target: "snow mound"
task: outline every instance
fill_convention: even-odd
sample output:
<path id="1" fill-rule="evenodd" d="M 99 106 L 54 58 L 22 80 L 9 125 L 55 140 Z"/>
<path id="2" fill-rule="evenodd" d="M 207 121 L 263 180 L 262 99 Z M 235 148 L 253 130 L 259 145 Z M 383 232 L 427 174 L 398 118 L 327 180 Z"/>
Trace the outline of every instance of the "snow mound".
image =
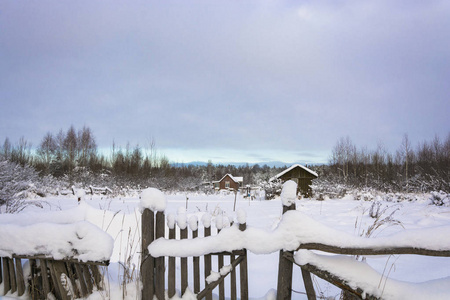
<path id="1" fill-rule="evenodd" d="M 295 201 L 297 198 L 297 183 L 291 180 L 287 180 L 283 185 L 282 191 L 281 194 L 281 199 L 284 206 L 290 206 L 295 203 Z"/>
<path id="2" fill-rule="evenodd" d="M 40 223 L 24 226 L 13 224 L 2 224 L 0 227 L 0 257 L 10 257 L 14 254 L 31 256 L 36 255 L 42 255 L 56 259 L 65 259 L 70 258 L 77 259 L 84 262 L 89 261 L 104 261 L 109 260 L 112 254 L 114 242 L 111 236 L 93 224 L 86 221 L 82 221 L 70 224 Z"/>
<path id="3" fill-rule="evenodd" d="M 147 188 L 142 191 L 140 198 L 140 206 L 142 210 L 146 208 L 147 208 L 153 211 L 165 211 L 167 202 L 164 193 L 159 190 L 155 188 Z"/>

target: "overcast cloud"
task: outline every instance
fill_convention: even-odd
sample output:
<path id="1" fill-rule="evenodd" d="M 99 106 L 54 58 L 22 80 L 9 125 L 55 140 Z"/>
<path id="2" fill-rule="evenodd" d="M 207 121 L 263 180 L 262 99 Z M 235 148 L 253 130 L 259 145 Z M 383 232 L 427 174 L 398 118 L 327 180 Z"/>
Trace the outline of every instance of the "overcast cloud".
<path id="1" fill-rule="evenodd" d="M 325 162 L 338 138 L 348 135 L 357 146 L 373 148 L 381 141 L 391 152 L 399 147 L 403 134 L 407 133 L 414 145 L 437 135 L 445 139 L 450 130 L 450 1 L 182 1 L 6 1 L 0 2 L 0 143 L 8 136 L 13 143 L 23 136 L 37 146 L 47 131 L 55 133 L 72 125 L 79 129 L 86 125 L 92 129 L 100 147 L 110 148 L 113 140 L 121 146 L 127 143 L 144 145 L 154 138 L 157 148 L 166 153 L 169 159 L 180 162 L 194 160 L 233 161 L 282 161 Z"/>

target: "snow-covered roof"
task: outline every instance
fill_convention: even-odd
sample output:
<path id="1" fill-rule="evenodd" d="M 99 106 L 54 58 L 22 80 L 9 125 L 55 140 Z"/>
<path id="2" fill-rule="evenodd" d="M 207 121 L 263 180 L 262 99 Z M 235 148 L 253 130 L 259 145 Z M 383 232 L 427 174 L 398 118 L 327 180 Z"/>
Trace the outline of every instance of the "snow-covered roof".
<path id="1" fill-rule="evenodd" d="M 298 164 L 295 164 L 283 171 L 273 177 L 268 180 L 271 181 L 275 180 L 279 178 L 283 175 L 295 168 L 298 167 L 299 167 L 313 175 L 317 177 L 318 177 L 318 174 L 310 169 L 302 165 Z"/>
<path id="2" fill-rule="evenodd" d="M 230 174 L 227 174 L 223 176 L 218 182 L 220 182 L 227 176 L 228 176 L 234 181 L 237 183 L 242 183 L 243 181 L 243 177 L 236 177 Z"/>

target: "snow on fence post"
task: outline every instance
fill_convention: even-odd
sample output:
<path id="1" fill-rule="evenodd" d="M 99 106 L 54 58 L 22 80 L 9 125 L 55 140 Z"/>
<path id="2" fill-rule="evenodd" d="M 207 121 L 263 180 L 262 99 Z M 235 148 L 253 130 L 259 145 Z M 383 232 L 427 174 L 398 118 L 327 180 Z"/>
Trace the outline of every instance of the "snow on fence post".
<path id="1" fill-rule="evenodd" d="M 165 226 L 164 221 L 164 211 L 166 207 L 166 200 L 164 194 L 157 189 L 153 188 L 143 189 L 140 198 L 140 205 L 142 212 L 141 230 L 142 234 L 141 255 L 141 266 L 142 296 L 143 300 L 149 299 L 152 300 L 155 295 L 160 300 L 164 299 L 164 257 L 156 259 L 149 255 L 148 247 L 156 238 L 164 236 L 164 230 Z M 155 211 L 156 215 L 156 227 L 155 224 Z M 160 275 L 162 269 L 162 277 Z"/>
<path id="2" fill-rule="evenodd" d="M 279 261 L 278 279 L 277 290 L 277 300 L 282 299 L 291 299 L 292 291 L 292 281 L 293 263 L 284 256 L 284 253 L 289 251 L 280 250 Z M 296 208 L 295 201 L 297 197 L 297 183 L 291 180 L 287 180 L 283 185 L 281 195 L 281 199 L 283 206 L 283 214 L 290 210 L 295 210 Z"/>
<path id="3" fill-rule="evenodd" d="M 204 237 L 212 236 L 211 235 L 211 216 L 207 211 L 202 217 L 202 221 L 204 228 Z M 206 283 L 206 279 L 210 274 L 210 272 L 212 269 L 211 254 L 206 254 L 208 255 L 204 255 L 204 260 L 205 284 L 207 287 L 208 283 L 207 281 Z M 205 298 L 207 300 L 212 300 L 212 290 L 206 293 Z"/>

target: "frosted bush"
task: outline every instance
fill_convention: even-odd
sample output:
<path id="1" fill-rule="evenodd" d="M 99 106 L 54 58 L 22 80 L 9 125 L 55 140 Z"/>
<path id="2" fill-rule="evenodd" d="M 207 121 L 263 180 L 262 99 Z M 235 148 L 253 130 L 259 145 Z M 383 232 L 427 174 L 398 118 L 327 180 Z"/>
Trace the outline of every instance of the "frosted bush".
<path id="1" fill-rule="evenodd" d="M 435 192 L 431 192 L 431 194 L 430 198 L 431 204 L 438 206 L 450 206 L 450 194 L 448 194 L 442 191 L 438 192 L 434 191 Z"/>

